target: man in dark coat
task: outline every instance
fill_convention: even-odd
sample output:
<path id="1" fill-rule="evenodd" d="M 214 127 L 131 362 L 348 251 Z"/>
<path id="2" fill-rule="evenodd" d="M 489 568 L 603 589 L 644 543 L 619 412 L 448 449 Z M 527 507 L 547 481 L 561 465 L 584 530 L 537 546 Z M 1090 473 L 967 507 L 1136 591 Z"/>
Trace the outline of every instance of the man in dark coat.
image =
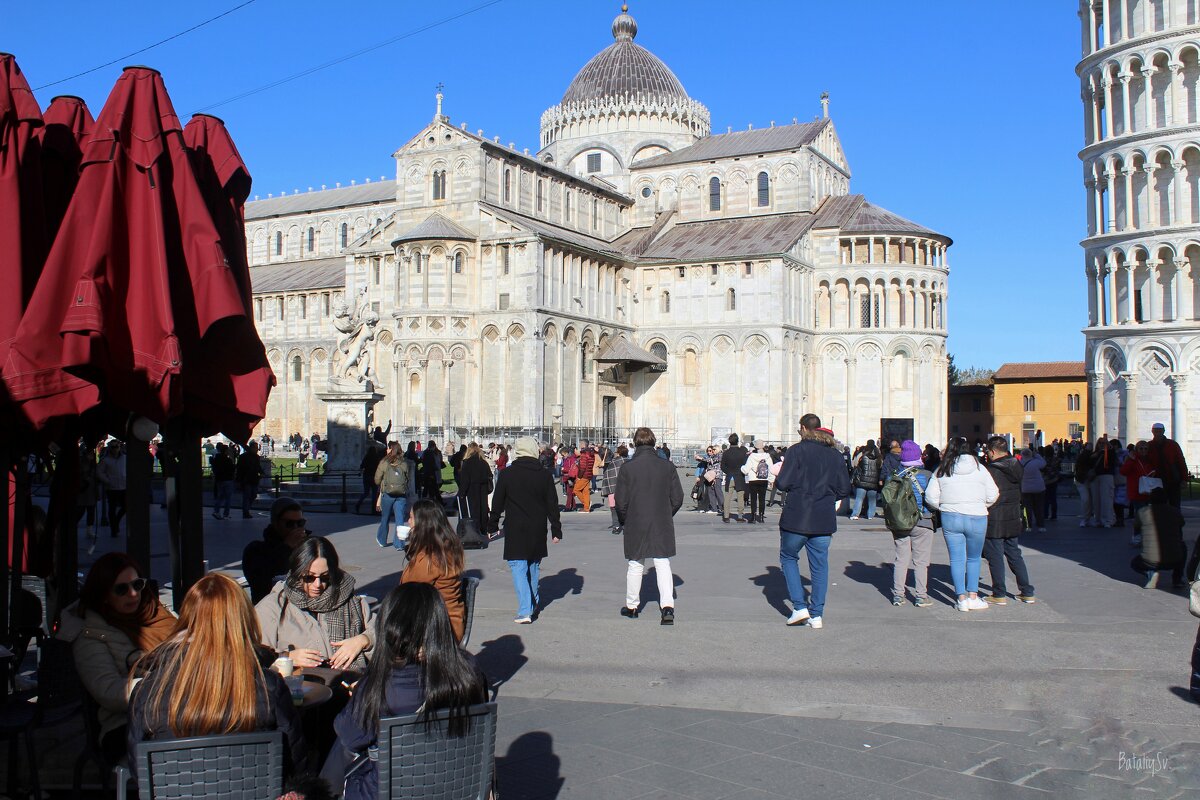
<path id="1" fill-rule="evenodd" d="M 729 446 L 723 453 L 721 457 L 721 470 L 725 478 L 724 511 L 723 522 L 729 524 L 733 503 L 736 499 L 740 513 L 733 516 L 739 524 L 746 522 L 744 497 L 746 488 L 745 477 L 741 471 L 748 458 L 748 450 L 739 444 L 739 439 L 736 433 L 731 433 L 728 438 Z"/>
<path id="2" fill-rule="evenodd" d="M 562 538 L 557 492 L 553 476 L 538 463 L 538 443 L 531 437 L 520 437 L 516 443 L 514 461 L 498 473 L 487 530 L 495 532 L 500 529 L 500 516 L 504 514 L 504 558 L 510 568 L 518 601 L 518 610 L 514 622 L 529 625 L 538 614 L 540 561 L 547 555 L 546 530 L 549 522 L 552 542 L 558 543 Z"/>
<path id="3" fill-rule="evenodd" d="M 639 617 L 641 586 L 647 558 L 652 559 L 656 573 L 662 625 L 672 625 L 674 620 L 673 574 L 669 560 L 676 552 L 673 518 L 683 504 L 683 491 L 678 472 L 671 462 L 658 457 L 655 449 L 656 437 L 649 428 L 639 427 L 632 438 L 636 450 L 617 474 L 615 501 L 618 519 L 624 531 L 624 555 L 627 561 L 627 599 L 621 610 L 621 615 L 631 619 Z"/>
<path id="4" fill-rule="evenodd" d="M 988 458 L 987 467 L 999 490 L 999 498 L 988 510 L 988 523 L 983 555 L 988 562 L 991 576 L 992 594 L 984 598 L 990 605 L 1007 605 L 1005 559 L 1013 572 L 1020 590 L 1018 599 L 1026 603 L 1035 603 L 1035 593 L 1018 543 L 1024 526 L 1021 502 L 1021 488 L 1024 469 L 1021 463 L 1009 453 L 1006 438 L 993 435 L 988 441 Z"/>
<path id="5" fill-rule="evenodd" d="M 287 574 L 292 551 L 309 536 L 300 503 L 290 498 L 280 497 L 272 503 L 269 526 L 264 530 L 262 539 L 250 542 L 244 549 L 242 560 L 242 571 L 251 592 L 251 601 L 256 604 L 269 594 L 274 585 L 276 576 Z"/>
<path id="6" fill-rule="evenodd" d="M 815 629 L 823 628 L 823 611 L 828 581 L 828 553 L 832 534 L 837 530 L 836 505 L 850 493 L 850 481 L 842 456 L 836 448 L 832 433 L 822 428 L 820 418 L 810 413 L 801 417 L 801 440 L 786 451 L 776 485 L 786 493 L 780 521 L 780 564 L 794 610 L 786 623 L 791 626 L 806 624 Z M 806 549 L 812 587 L 806 599 L 799 571 L 798 558 L 801 549 Z"/>

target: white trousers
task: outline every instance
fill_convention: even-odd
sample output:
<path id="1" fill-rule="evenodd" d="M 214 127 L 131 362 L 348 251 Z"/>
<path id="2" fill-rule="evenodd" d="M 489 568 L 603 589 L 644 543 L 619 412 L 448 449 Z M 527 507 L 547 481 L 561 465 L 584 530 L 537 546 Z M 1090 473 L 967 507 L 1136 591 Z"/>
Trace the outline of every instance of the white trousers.
<path id="1" fill-rule="evenodd" d="M 674 608 L 673 577 L 669 558 L 653 558 L 653 565 L 655 570 L 660 600 L 660 608 Z M 634 610 L 640 606 L 640 597 L 642 581 L 645 570 L 644 561 L 629 560 L 627 574 L 627 589 L 626 606 Z"/>

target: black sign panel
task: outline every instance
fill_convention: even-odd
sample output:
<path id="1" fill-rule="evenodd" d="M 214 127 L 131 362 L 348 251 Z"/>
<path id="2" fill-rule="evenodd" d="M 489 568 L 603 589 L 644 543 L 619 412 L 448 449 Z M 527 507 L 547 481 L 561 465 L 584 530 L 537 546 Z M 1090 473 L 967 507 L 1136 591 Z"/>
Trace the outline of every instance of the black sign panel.
<path id="1" fill-rule="evenodd" d="M 901 441 L 914 439 L 914 418 L 882 418 L 880 422 L 881 426 L 881 436 L 879 442 L 880 449 L 886 453 L 891 440 Z"/>

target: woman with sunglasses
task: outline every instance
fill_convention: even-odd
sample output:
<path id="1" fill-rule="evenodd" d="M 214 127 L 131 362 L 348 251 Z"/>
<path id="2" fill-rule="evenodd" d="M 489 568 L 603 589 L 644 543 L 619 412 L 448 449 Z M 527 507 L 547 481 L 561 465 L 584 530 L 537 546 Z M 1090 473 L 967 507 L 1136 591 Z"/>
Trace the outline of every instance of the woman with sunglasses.
<path id="1" fill-rule="evenodd" d="M 333 727 L 339 739 L 321 773 L 336 790 L 344 787 L 344 800 L 365 800 L 378 796 L 378 768 L 368 753 L 377 741 L 380 717 L 420 712 L 427 717 L 439 710 L 451 709 L 447 732 L 452 738 L 464 735 L 469 728 L 468 706 L 487 701 L 488 683 L 466 652 L 459 647 L 442 598 L 432 586 L 422 583 L 403 583 L 384 598 L 378 623 L 379 648 L 347 707 L 337 717 Z"/>
<path id="2" fill-rule="evenodd" d="M 135 677 L 142 678 L 131 691 L 128 745 L 131 761 L 136 743 L 147 740 L 278 730 L 283 732 L 289 758 L 284 765 L 287 773 L 303 772 L 307 765 L 307 748 L 297 712 L 283 678 L 269 668 L 276 655 L 260 645 L 259 622 L 241 586 L 222 573 L 209 573 L 189 589 L 182 603 L 174 635 L 135 664 Z"/>
<path id="3" fill-rule="evenodd" d="M 439 591 L 448 611 L 456 640 L 461 640 L 465 627 L 465 607 L 463 599 L 462 574 L 466 558 L 462 544 L 440 505 L 428 499 L 421 499 L 413 507 L 408 520 L 410 529 L 407 553 L 408 561 L 401 575 L 401 583 L 420 582 L 432 585 Z"/>
<path id="4" fill-rule="evenodd" d="M 109 553 L 100 557 L 90 569 L 77 602 L 65 609 L 57 637 L 71 643 L 77 671 L 86 690 L 99 707 L 100 743 L 104 756 L 115 764 L 126 751 L 126 728 L 128 720 L 127 682 L 133 665 L 144 652 L 149 652 L 172 635 L 177 620 L 159 601 L 157 595 L 150 590 L 139 565 L 125 553 Z"/>
<path id="5" fill-rule="evenodd" d="M 288 573 L 255 608 L 262 630 L 262 642 L 275 653 L 289 654 L 296 667 L 328 666 L 340 670 L 362 671 L 366 665 L 365 652 L 372 647 L 374 634 L 370 609 L 365 598 L 356 595 L 354 579 L 340 569 L 338 555 L 332 544 L 323 537 L 310 537 L 301 542 L 291 553 Z"/>
<path id="6" fill-rule="evenodd" d="M 251 593 L 251 602 L 256 604 L 266 597 L 279 576 L 285 574 L 288 570 L 292 552 L 309 534 L 300 502 L 287 497 L 279 497 L 273 502 L 270 512 L 270 522 L 264 531 L 261 539 L 248 543 L 243 552 L 242 569 Z"/>

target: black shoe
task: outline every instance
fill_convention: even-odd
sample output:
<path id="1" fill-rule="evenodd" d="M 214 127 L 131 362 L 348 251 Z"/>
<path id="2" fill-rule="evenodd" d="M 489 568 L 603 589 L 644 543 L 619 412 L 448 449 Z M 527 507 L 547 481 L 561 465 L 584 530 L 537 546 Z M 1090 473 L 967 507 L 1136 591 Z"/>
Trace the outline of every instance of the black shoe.
<path id="1" fill-rule="evenodd" d="M 757 522 L 757 517 L 753 515 L 751 515 L 748 520 L 744 520 L 749 524 L 756 524 Z"/>
<path id="2" fill-rule="evenodd" d="M 252 515 L 248 512 L 243 512 L 242 517 L 244 519 L 248 519 L 252 518 Z"/>
<path id="3" fill-rule="evenodd" d="M 661 614 L 660 625 L 669 626 L 674 624 L 674 612 L 673 607 L 666 607 L 661 609 Z"/>
<path id="4" fill-rule="evenodd" d="M 638 609 L 631 609 L 626 606 L 622 606 L 621 611 L 620 609 L 621 616 L 631 619 L 637 619 L 639 615 Z"/>
<path id="5" fill-rule="evenodd" d="M 730 520 L 728 517 L 723 517 L 722 519 L 724 524 L 729 524 Z"/>

